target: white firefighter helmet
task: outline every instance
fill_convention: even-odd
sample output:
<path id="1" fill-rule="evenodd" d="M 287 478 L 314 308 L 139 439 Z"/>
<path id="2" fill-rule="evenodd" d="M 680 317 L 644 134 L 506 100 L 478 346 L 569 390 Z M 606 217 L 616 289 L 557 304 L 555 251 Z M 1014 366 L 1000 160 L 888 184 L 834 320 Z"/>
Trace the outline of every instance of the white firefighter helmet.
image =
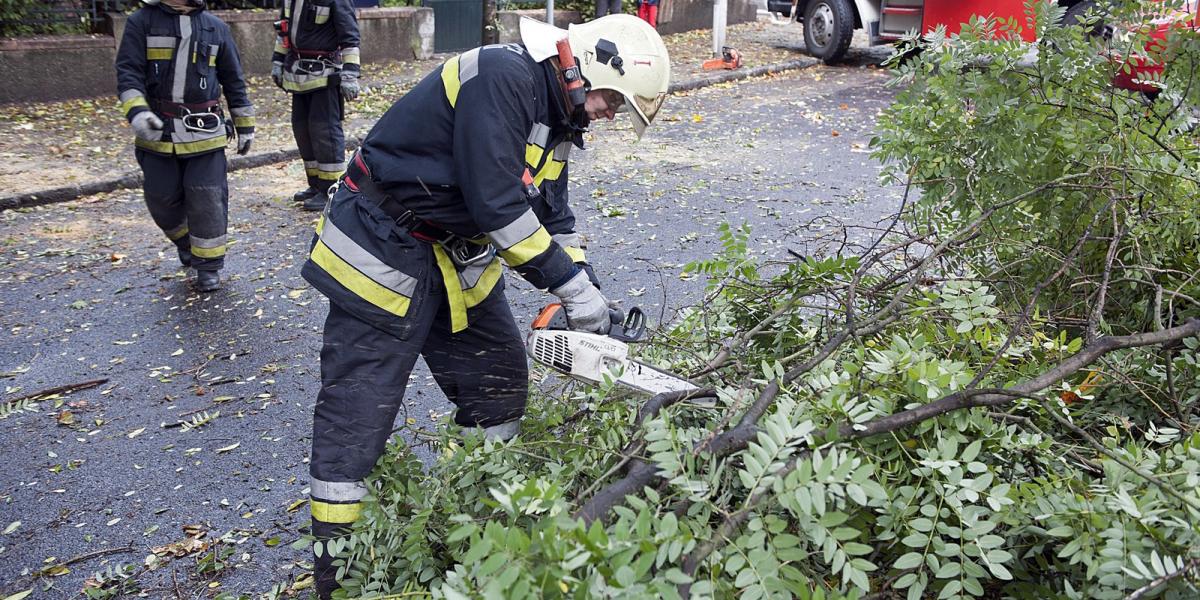
<path id="1" fill-rule="evenodd" d="M 667 48 L 656 30 L 643 20 L 628 14 L 616 14 L 599 18 L 583 24 L 572 24 L 566 31 L 543 22 L 527 18 L 521 18 L 520 29 L 522 41 L 533 58 L 540 62 L 557 54 L 556 43 L 564 37 L 568 38 L 573 53 L 590 90 L 613 90 L 623 95 L 635 130 L 639 139 L 660 108 L 669 88 L 670 64 Z"/>

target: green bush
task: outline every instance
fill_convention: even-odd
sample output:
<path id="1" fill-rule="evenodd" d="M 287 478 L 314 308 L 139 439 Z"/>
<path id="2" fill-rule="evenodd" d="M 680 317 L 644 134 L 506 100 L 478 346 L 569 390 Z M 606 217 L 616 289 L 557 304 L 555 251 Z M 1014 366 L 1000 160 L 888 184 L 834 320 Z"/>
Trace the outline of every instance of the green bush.
<path id="1" fill-rule="evenodd" d="M 451 427 L 418 436 L 439 458 L 425 466 L 403 443 L 393 444 L 370 478 L 367 505 L 351 536 L 319 547 L 340 557 L 346 595 L 454 598 L 678 598 L 1055 598 L 1196 597 L 1200 571 L 1200 321 L 1195 318 L 1198 294 L 1180 270 L 1196 260 L 1197 138 L 1185 122 L 1196 98 L 1187 67 L 1171 69 L 1153 103 L 1110 87 L 1111 67 L 1078 29 L 1041 31 L 1042 51 L 1030 65 L 1021 61 L 1028 44 L 993 39 L 994 21 L 977 21 L 958 39 L 931 38 L 923 54 L 897 72 L 897 82 L 909 86 L 882 118 L 877 151 L 913 189 L 895 224 L 872 246 L 780 263 L 755 259 L 748 230 L 725 228 L 722 253 L 687 269 L 709 277 L 707 296 L 640 351 L 641 359 L 696 376 L 707 388 L 694 397 L 658 396 L 648 402 L 611 386 L 541 385 L 534 391 L 520 437 L 504 445 L 464 436 Z M 1145 284 L 1138 271 L 1158 278 L 1164 300 L 1145 316 Z M 1194 34 L 1172 40 L 1172 54 L 1196 51 Z M 1055 17 L 1039 4 L 1039 23 Z"/>

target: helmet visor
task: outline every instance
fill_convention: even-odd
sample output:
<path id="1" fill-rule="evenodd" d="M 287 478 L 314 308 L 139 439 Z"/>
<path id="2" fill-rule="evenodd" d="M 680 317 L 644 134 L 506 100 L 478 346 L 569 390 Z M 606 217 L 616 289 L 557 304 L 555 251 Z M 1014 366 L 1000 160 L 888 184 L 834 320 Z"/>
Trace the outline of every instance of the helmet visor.
<path id="1" fill-rule="evenodd" d="M 622 105 L 622 112 L 629 112 L 633 126 L 639 140 L 643 136 L 644 132 L 654 118 L 661 107 L 666 97 L 665 92 L 652 98 L 625 95 L 625 101 Z M 635 110 L 628 110 L 632 106 Z"/>

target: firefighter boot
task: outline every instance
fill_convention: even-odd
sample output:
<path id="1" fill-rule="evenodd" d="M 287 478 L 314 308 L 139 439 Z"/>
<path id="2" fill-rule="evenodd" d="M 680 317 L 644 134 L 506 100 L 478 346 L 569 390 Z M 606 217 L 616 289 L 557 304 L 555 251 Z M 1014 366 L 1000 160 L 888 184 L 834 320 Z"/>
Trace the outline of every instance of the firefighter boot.
<path id="1" fill-rule="evenodd" d="M 319 543 L 323 544 L 322 551 L 319 556 L 314 552 L 313 575 L 317 596 L 321 600 L 328 600 L 340 586 L 336 578 L 338 567 L 334 565 L 335 557 L 326 550 L 329 542 L 346 533 L 343 528 L 333 524 L 313 521 L 311 532 Z"/>
<path id="2" fill-rule="evenodd" d="M 195 285 L 197 291 L 204 293 L 215 291 L 221 288 L 221 284 L 219 275 L 219 271 L 211 270 L 198 270 L 197 273 Z"/>
<path id="3" fill-rule="evenodd" d="M 318 190 L 315 194 L 303 200 L 302 208 L 306 211 L 320 211 L 324 209 L 328 200 L 327 194 L 323 191 Z"/>
<path id="4" fill-rule="evenodd" d="M 186 268 L 191 266 L 193 257 L 189 248 L 177 247 L 178 258 L 182 266 Z"/>
<path id="5" fill-rule="evenodd" d="M 320 190 L 311 186 L 303 190 L 296 193 L 292 196 L 293 202 L 302 203 L 319 194 Z"/>

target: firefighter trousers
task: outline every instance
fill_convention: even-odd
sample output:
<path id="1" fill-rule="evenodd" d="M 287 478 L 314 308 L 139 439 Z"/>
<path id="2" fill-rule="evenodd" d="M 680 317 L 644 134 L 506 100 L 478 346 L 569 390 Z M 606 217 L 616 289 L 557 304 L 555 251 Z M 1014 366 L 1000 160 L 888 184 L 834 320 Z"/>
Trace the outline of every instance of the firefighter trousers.
<path id="1" fill-rule="evenodd" d="M 449 302 L 429 245 L 428 265 L 419 271 L 429 274 L 423 288 L 429 291 L 415 299 L 404 319 L 413 319 L 410 335 L 403 341 L 361 320 L 331 302 L 325 326 L 321 362 L 322 385 L 315 405 L 312 453 L 310 458 L 312 533 L 319 541 L 339 536 L 342 529 L 357 520 L 365 491 L 364 480 L 384 451 L 418 355 L 423 356 L 441 390 L 456 407 L 455 422 L 464 427 L 489 427 L 518 420 L 524 413 L 528 387 L 528 369 L 523 341 L 500 282 L 483 303 L 468 309 L 469 328 L 452 334 Z M 314 560 L 314 577 L 322 598 L 336 588 L 334 558 L 324 552 Z"/>
<path id="2" fill-rule="evenodd" d="M 292 94 L 292 129 L 299 151 L 304 163 L 308 186 L 324 192 L 344 173 L 344 138 L 342 122 L 344 114 L 344 101 L 336 84 L 309 92 Z"/>
<path id="3" fill-rule="evenodd" d="M 190 251 L 193 256 L 191 266 L 199 270 L 215 271 L 223 268 L 225 259 L 228 207 L 228 189 L 226 175 L 226 158 L 223 150 L 190 156 L 166 156 L 139 149 L 134 151 L 144 176 L 144 200 L 155 223 L 179 249 Z"/>

